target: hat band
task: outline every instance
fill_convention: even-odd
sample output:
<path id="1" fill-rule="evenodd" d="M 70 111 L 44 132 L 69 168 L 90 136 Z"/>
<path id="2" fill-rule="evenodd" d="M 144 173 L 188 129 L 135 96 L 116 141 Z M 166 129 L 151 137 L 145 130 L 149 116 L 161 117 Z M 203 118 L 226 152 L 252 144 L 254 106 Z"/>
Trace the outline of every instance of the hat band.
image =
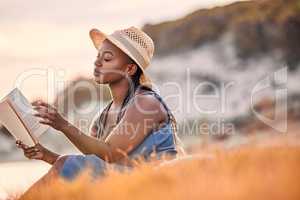
<path id="1" fill-rule="evenodd" d="M 124 45 L 127 49 L 134 57 L 134 59 L 136 59 L 139 65 L 143 65 L 139 67 L 145 68 L 147 65 L 146 61 L 145 60 L 141 54 L 139 52 L 130 42 L 117 32 L 114 33 L 110 35 L 114 37 L 114 39 L 115 39 Z"/>

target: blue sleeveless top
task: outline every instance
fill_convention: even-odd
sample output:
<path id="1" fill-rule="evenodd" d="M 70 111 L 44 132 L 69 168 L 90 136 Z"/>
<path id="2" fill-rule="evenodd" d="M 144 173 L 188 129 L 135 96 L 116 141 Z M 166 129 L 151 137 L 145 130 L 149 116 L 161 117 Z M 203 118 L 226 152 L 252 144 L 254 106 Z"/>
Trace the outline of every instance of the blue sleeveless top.
<path id="1" fill-rule="evenodd" d="M 134 158 L 136 156 L 142 156 L 146 159 L 148 159 L 152 155 L 157 157 L 161 157 L 161 155 L 166 154 L 176 156 L 177 153 L 175 133 L 174 134 L 173 128 L 174 128 L 171 121 L 171 116 L 169 108 L 167 106 L 160 96 L 156 93 L 152 91 L 148 92 L 141 93 L 144 95 L 147 94 L 154 95 L 162 104 L 166 110 L 168 115 L 168 121 L 162 127 L 155 131 L 153 131 L 145 138 L 143 142 L 130 152 L 128 155 L 130 158 Z"/>
<path id="2" fill-rule="evenodd" d="M 147 135 L 145 139 L 143 140 L 141 144 L 140 144 L 128 154 L 129 158 L 142 157 L 147 160 L 149 158 L 154 154 L 159 157 L 163 154 L 161 153 L 166 153 L 169 155 L 173 155 L 175 156 L 177 154 L 175 134 L 173 130 L 174 128 L 171 119 L 171 112 L 168 107 L 160 96 L 155 92 L 151 90 L 141 93 L 141 95 L 152 95 L 158 99 L 160 101 L 167 112 L 168 118 L 167 122 L 161 127 L 157 130 L 153 131 Z M 100 138 L 99 131 L 99 126 L 101 125 L 100 118 L 98 118 L 95 122 L 94 126 L 96 126 L 97 134 L 97 138 Z M 110 103 L 103 111 L 104 112 L 109 109 L 109 108 L 112 103 L 112 100 Z M 122 111 L 123 115 L 125 110 Z M 105 139 L 105 136 L 104 138 L 101 139 Z"/>
<path id="3" fill-rule="evenodd" d="M 177 152 L 175 141 L 172 130 L 172 126 L 171 123 L 168 123 L 156 131 L 149 134 L 140 145 L 128 154 L 129 158 L 140 157 L 140 156 L 144 157 L 144 159 L 148 160 L 151 156 L 155 156 L 159 158 L 164 154 L 175 156 L 176 156 Z"/>

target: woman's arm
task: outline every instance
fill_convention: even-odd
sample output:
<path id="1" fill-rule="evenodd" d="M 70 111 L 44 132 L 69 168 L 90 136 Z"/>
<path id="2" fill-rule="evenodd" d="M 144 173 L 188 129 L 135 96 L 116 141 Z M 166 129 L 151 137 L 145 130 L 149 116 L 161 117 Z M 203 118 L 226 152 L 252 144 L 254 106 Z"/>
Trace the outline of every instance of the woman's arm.
<path id="1" fill-rule="evenodd" d="M 87 154 L 94 154 L 105 160 L 109 162 L 111 159 L 110 160 L 111 155 L 110 151 L 111 151 L 110 147 L 104 142 L 94 137 L 89 136 L 84 133 L 81 132 L 78 128 L 73 125 L 69 124 L 71 125 L 66 126 L 60 131 L 64 133 L 64 134 L 82 153 Z"/>
<path id="2" fill-rule="evenodd" d="M 150 131 L 158 125 L 160 121 L 164 120 L 166 116 L 162 109 L 160 108 L 160 104 L 155 97 L 147 95 L 137 95 L 133 102 L 129 104 L 123 118 L 113 130 L 105 141 L 102 141 L 82 133 L 79 129 L 69 123 L 60 116 L 54 108 L 43 102 L 39 102 L 39 106 L 43 106 L 49 108 L 44 110 L 49 110 L 46 112 L 41 112 L 42 108 L 38 109 L 40 113 L 36 115 L 43 118 L 41 123 L 49 125 L 64 133 L 67 138 L 84 154 L 94 154 L 103 159 L 109 162 L 116 162 L 127 156 L 127 153 L 140 144 Z"/>
<path id="3" fill-rule="evenodd" d="M 152 130 L 158 127 L 159 123 L 167 119 L 167 114 L 161 104 L 156 98 L 151 95 L 136 95 L 133 102 L 129 104 L 123 117 L 118 125 L 114 128 L 105 141 L 112 149 L 112 153 L 113 157 L 116 161 L 120 160 L 125 157 L 126 157 L 129 152 L 139 145 Z"/>

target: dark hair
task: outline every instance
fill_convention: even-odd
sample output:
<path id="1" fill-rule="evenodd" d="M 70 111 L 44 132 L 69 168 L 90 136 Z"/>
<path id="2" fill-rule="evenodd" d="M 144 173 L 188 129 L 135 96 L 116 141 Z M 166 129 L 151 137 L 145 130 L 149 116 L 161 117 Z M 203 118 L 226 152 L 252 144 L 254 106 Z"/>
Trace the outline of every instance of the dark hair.
<path id="1" fill-rule="evenodd" d="M 136 62 L 130 58 L 130 62 L 138 66 L 137 69 L 136 73 L 131 77 L 132 83 L 131 81 L 130 86 L 128 89 L 127 94 L 123 101 L 119 112 L 117 117 L 116 124 L 118 124 L 122 117 L 124 113 L 123 110 L 125 107 L 129 102 L 134 95 L 136 91 L 138 88 L 147 90 L 156 93 L 152 88 L 142 85 L 141 85 L 139 80 L 143 72 Z M 104 130 L 106 124 L 107 114 L 108 109 L 109 110 L 111 104 L 112 104 L 112 100 L 111 102 L 103 111 L 100 116 L 98 124 L 99 124 L 98 128 L 100 129 L 97 134 L 97 138 L 105 139 Z M 184 150 L 179 146 L 182 146 L 181 142 L 177 135 L 177 122 L 174 116 L 170 111 L 169 108 L 167 111 L 170 117 L 174 134 L 175 143 L 178 144 L 181 152 L 184 153 Z"/>
<path id="2" fill-rule="evenodd" d="M 124 112 L 122 112 L 127 104 L 128 104 L 130 100 L 134 95 L 137 89 L 140 88 L 147 90 L 152 90 L 151 88 L 140 84 L 139 80 L 143 72 L 139 66 L 133 59 L 129 58 L 130 60 L 130 64 L 135 64 L 137 67 L 137 69 L 135 73 L 131 78 L 130 86 L 128 89 L 127 94 L 123 101 L 119 112 L 117 118 L 116 124 L 118 124 L 121 119 Z M 106 123 L 107 115 L 108 113 L 107 112 L 110 107 L 111 103 L 112 105 L 112 100 L 108 106 L 107 104 L 107 106 L 100 115 L 98 124 L 98 128 L 100 129 L 97 134 L 97 138 L 105 139 L 104 130 Z"/>

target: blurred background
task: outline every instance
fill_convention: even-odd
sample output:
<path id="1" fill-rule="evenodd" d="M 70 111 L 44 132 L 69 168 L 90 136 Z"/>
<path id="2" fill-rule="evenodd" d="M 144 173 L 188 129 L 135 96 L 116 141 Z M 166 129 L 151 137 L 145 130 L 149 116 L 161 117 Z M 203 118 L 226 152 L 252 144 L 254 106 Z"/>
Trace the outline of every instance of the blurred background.
<path id="1" fill-rule="evenodd" d="M 56 105 L 69 119 L 86 133 L 93 118 L 110 101 L 110 94 L 107 87 L 96 85 L 93 81 L 93 63 L 97 54 L 89 38 L 88 32 L 93 27 L 109 33 L 117 29 L 126 28 L 133 25 L 141 28 L 153 38 L 155 45 L 155 54 L 151 65 L 147 70 L 156 87 L 172 110 L 178 122 L 178 133 L 188 152 L 192 154 L 194 146 L 206 146 L 212 144 L 220 144 L 227 148 L 248 142 L 249 134 L 261 137 L 292 132 L 297 133 L 299 129 L 300 88 L 298 83 L 300 76 L 299 66 L 300 56 L 300 0 L 266 0 L 252 1 L 212 0 L 208 1 L 190 0 L 175 2 L 170 0 L 162 1 L 137 1 L 133 0 L 121 1 L 51 1 L 45 2 L 33 0 L 24 3 L 14 0 L 2 0 L 0 8 L 0 71 L 1 77 L 0 96 L 3 97 L 17 85 L 29 100 L 41 98 Z M 0 185 L 4 193 L 14 185 L 18 187 L 28 185 L 50 167 L 42 162 L 28 161 L 18 149 L 6 129 L 2 127 L 0 137 Z M 78 153 L 76 149 L 60 134 L 51 129 L 41 137 L 41 143 L 59 154 Z M 94 109 L 86 114 L 79 111 L 86 109 L 92 102 Z M 27 168 L 33 172 L 22 178 Z M 13 173 L 15 178 L 7 186 L 7 179 L 11 179 Z M 66 106 L 71 101 L 77 108 Z M 85 83 L 92 87 L 86 88 Z M 196 94 L 201 96 L 195 99 Z"/>

